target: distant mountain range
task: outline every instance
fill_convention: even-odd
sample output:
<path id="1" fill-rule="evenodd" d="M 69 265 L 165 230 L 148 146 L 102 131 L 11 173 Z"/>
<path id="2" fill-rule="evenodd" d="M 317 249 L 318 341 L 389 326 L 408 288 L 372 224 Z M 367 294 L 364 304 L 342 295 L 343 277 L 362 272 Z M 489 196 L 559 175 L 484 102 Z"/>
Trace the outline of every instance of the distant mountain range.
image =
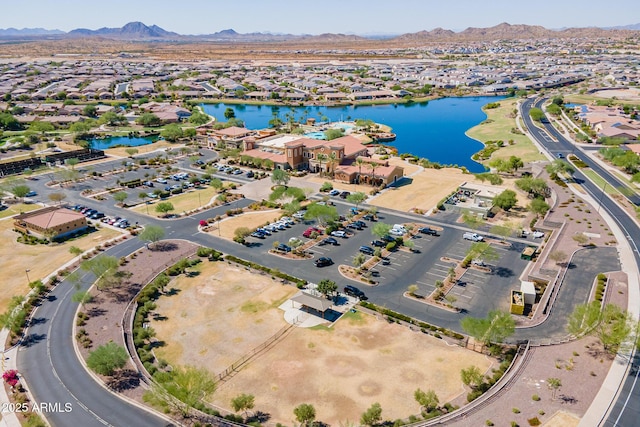
<path id="1" fill-rule="evenodd" d="M 11 28 L 5 29 L 0 29 L 0 37 L 7 36 L 11 37 L 14 36 L 28 36 L 51 35 L 56 35 L 65 34 L 65 32 L 57 29 L 51 30 L 40 28 L 25 28 L 21 29 Z"/>
<path id="2" fill-rule="evenodd" d="M 92 37 L 108 39 L 135 41 L 173 40 L 188 41 L 244 41 L 249 42 L 272 41 L 293 41 L 312 42 L 316 41 L 333 42 L 360 42 L 370 40 L 406 42 L 427 41 L 495 40 L 504 39 L 527 39 L 611 36 L 617 33 L 640 31 L 640 24 L 606 28 L 591 27 L 587 28 L 567 28 L 560 30 L 550 30 L 541 26 L 523 25 L 515 25 L 504 23 L 488 28 L 476 28 L 470 27 L 460 32 L 439 28 L 431 30 L 386 37 L 337 34 L 303 35 L 260 33 L 238 33 L 231 28 L 205 35 L 183 35 L 165 30 L 157 25 L 148 26 L 141 22 L 131 22 L 120 28 L 102 28 L 95 30 L 80 28 L 67 32 L 37 28 L 14 29 L 16 28 L 0 29 L 0 38 L 19 38 L 23 37 L 34 38 L 42 37 L 69 38 L 81 38 Z"/>

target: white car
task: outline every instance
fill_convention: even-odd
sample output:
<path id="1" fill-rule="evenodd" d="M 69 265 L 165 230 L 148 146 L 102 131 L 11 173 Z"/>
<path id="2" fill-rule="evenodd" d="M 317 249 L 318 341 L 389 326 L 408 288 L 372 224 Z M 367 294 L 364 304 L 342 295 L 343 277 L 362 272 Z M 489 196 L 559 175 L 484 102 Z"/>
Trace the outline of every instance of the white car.
<path id="1" fill-rule="evenodd" d="M 157 177 L 156 182 L 163 184 L 166 184 L 167 182 L 167 180 L 163 178 L 158 178 Z"/>
<path id="2" fill-rule="evenodd" d="M 540 231 L 534 231 L 532 234 L 533 237 L 536 238 L 540 238 L 544 237 L 544 233 Z"/>
<path id="3" fill-rule="evenodd" d="M 344 238 L 346 237 L 346 233 L 343 231 L 341 230 L 331 231 L 330 235 L 336 237 Z"/>
<path id="4" fill-rule="evenodd" d="M 401 229 L 391 229 L 389 232 L 389 234 L 396 236 L 402 236 L 407 232 Z"/>

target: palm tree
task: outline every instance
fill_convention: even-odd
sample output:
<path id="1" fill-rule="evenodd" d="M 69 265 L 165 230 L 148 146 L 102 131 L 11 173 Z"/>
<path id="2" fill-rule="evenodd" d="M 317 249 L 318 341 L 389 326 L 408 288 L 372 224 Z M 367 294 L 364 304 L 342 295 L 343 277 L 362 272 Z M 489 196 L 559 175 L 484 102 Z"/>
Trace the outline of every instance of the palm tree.
<path id="1" fill-rule="evenodd" d="M 360 185 L 362 168 L 366 163 L 364 159 L 360 157 L 358 157 L 355 162 L 357 165 L 359 169 L 357 183 Z"/>
<path id="2" fill-rule="evenodd" d="M 318 155 L 317 153 L 316 160 L 318 161 L 319 165 L 319 173 L 321 176 L 322 172 L 322 163 L 323 161 L 328 159 L 328 157 L 326 154 L 320 153 Z"/>
<path id="3" fill-rule="evenodd" d="M 332 151 L 327 160 L 328 171 L 330 171 L 332 179 L 334 177 L 335 173 L 335 167 L 338 163 L 338 159 L 336 153 Z"/>
<path id="4" fill-rule="evenodd" d="M 375 171 L 378 165 L 378 164 L 374 162 L 370 162 L 366 165 L 370 170 L 371 168 L 371 177 L 370 182 L 372 186 L 376 186 L 375 182 Z"/>

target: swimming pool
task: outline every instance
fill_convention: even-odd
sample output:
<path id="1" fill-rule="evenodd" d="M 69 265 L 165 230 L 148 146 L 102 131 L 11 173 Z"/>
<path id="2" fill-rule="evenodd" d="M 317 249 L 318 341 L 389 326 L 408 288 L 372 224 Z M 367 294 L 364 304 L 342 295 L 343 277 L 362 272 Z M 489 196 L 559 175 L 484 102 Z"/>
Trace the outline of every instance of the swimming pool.
<path id="1" fill-rule="evenodd" d="M 310 138 L 320 140 L 326 140 L 326 136 L 325 136 L 324 132 L 320 131 L 315 131 L 317 132 L 312 132 L 304 134 L 304 136 Z"/>

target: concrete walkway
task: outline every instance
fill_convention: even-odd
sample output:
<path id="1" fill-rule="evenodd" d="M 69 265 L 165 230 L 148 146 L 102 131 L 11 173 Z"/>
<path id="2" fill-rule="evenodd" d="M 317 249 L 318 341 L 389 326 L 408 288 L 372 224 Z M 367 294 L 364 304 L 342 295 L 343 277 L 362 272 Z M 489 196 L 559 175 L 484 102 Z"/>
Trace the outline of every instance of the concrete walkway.
<path id="1" fill-rule="evenodd" d="M 13 347 L 7 351 L 4 351 L 4 344 L 7 340 L 9 333 L 8 329 L 2 329 L 0 332 L 0 344 L 2 342 L 3 350 L 0 354 L 0 370 L 3 374 L 6 370 L 17 369 L 16 365 L 17 347 Z M 0 421 L 0 427 L 20 427 L 21 424 L 15 412 L 3 412 Z M 0 402 L 10 402 L 9 397 L 7 394 L 4 385 L 0 389 Z"/>

